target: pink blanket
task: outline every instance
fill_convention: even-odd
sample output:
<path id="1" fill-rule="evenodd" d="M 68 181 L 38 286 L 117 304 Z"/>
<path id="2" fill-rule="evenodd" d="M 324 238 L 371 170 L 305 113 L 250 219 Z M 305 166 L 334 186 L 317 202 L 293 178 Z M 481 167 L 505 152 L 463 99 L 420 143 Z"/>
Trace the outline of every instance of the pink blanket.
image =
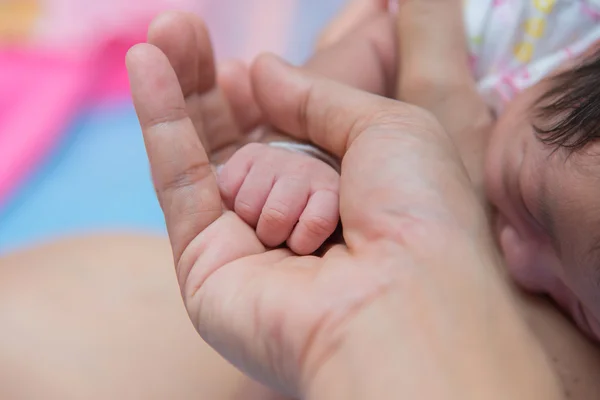
<path id="1" fill-rule="evenodd" d="M 148 22 L 159 12 L 169 9 L 180 9 L 195 12 L 203 16 L 214 35 L 219 58 L 235 57 L 249 59 L 258 51 L 267 50 L 281 53 L 286 43 L 286 32 L 290 24 L 295 6 L 295 0 L 61 0 L 1 0 L 0 5 L 0 145 L 0 208 L 7 197 L 39 164 L 58 142 L 68 126 L 84 106 L 127 96 L 128 86 L 123 60 L 127 50 L 131 45 L 144 40 Z"/>

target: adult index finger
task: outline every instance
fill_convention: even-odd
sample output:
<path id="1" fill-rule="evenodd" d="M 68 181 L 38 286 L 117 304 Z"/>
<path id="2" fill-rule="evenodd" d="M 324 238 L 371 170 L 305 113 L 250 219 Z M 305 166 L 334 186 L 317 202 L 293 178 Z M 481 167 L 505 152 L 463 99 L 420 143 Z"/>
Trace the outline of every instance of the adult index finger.
<path id="1" fill-rule="evenodd" d="M 176 262 L 178 262 L 184 250 L 197 235 L 222 215 L 222 204 L 217 184 L 206 152 L 187 113 L 185 102 L 179 81 L 166 56 L 156 47 L 146 44 L 140 44 L 131 49 L 127 56 L 127 62 L 133 99 L 143 133 L 157 195 L 164 214 Z"/>

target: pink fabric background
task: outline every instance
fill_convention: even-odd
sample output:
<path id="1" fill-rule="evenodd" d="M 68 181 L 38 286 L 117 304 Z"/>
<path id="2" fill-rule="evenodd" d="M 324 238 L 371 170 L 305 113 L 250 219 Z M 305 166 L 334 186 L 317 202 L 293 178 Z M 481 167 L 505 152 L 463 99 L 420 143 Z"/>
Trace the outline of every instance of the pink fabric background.
<path id="1" fill-rule="evenodd" d="M 267 50 L 281 53 L 286 45 L 286 35 L 296 4 L 293 0 L 30 0 L 4 0 L 0 8 L 0 17 L 10 21 L 22 19 L 27 26 L 19 27 L 19 35 L 4 32 L 0 34 L 0 150 L 0 207 L 18 184 L 30 174 L 54 147 L 67 127 L 83 106 L 129 95 L 127 77 L 123 61 L 127 48 L 144 40 L 148 22 L 161 11 L 171 9 L 187 10 L 200 14 L 207 22 L 214 35 L 219 58 L 237 57 L 249 60 L 259 51 Z"/>

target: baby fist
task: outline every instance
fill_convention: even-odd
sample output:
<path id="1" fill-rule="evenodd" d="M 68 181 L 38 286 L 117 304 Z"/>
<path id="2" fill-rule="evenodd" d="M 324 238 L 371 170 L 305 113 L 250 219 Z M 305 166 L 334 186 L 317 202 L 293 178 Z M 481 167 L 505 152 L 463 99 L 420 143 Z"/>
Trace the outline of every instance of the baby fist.
<path id="1" fill-rule="evenodd" d="M 239 149 L 220 170 L 218 176 L 219 187 L 226 206 L 237 214 L 247 223 L 256 228 L 257 235 L 266 247 L 276 247 L 286 242 L 290 249 L 301 256 L 315 252 L 335 232 L 339 219 L 339 175 L 333 168 L 324 162 L 305 154 L 263 144 L 253 143 Z"/>

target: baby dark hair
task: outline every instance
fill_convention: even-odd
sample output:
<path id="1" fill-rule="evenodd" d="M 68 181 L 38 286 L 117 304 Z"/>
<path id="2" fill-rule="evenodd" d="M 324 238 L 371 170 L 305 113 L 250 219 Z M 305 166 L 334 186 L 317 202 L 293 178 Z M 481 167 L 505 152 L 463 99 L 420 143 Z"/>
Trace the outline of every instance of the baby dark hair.
<path id="1" fill-rule="evenodd" d="M 536 115 L 543 123 L 534 127 L 539 138 L 546 144 L 567 149 L 573 152 L 580 150 L 600 138 L 600 49 L 591 57 L 587 58 L 580 65 L 559 74 L 551 79 L 553 87 L 539 98 Z"/>

